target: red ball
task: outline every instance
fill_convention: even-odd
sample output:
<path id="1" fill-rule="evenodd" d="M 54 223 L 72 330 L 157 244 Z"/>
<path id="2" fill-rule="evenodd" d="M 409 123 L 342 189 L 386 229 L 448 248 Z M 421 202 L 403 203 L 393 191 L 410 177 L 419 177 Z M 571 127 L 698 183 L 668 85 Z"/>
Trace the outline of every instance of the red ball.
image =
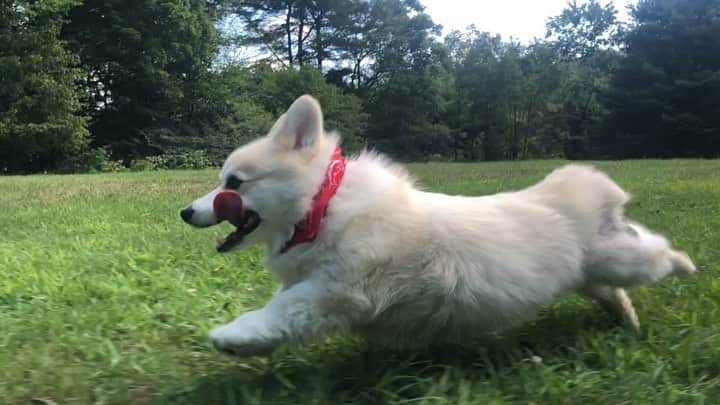
<path id="1" fill-rule="evenodd" d="M 241 227 L 243 223 L 243 203 L 241 195 L 236 190 L 221 190 L 215 197 L 213 203 L 213 210 L 218 221 L 222 221 L 226 220 L 237 227 Z"/>

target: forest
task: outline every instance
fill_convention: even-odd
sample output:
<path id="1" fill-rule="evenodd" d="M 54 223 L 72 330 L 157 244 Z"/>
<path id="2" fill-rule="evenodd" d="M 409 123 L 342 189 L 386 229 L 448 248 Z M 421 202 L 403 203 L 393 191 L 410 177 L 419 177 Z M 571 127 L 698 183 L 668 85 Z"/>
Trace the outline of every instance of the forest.
<path id="1" fill-rule="evenodd" d="M 614 5 L 595 0 L 569 2 L 561 14 L 547 20 L 547 35 L 525 44 L 473 26 L 444 35 L 417 0 L 0 0 L 0 173 L 83 172 L 207 167 L 219 164 L 230 150 L 264 133 L 295 97 L 308 92 L 320 100 L 326 115 L 326 129 L 340 132 L 346 150 L 376 149 L 402 161 L 483 161 L 539 159 L 712 158 L 720 156 L 720 0 L 639 0 L 630 10 L 630 21 L 620 21 Z"/>

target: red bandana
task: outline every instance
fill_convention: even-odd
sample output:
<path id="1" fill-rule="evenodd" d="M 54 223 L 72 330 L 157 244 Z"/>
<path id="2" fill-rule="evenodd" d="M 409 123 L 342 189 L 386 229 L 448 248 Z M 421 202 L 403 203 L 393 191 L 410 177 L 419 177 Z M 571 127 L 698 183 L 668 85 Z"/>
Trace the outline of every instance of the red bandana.
<path id="1" fill-rule="evenodd" d="M 298 244 L 312 242 L 318 237 L 322 220 L 326 214 L 326 211 L 330 201 L 337 191 L 344 175 L 346 166 L 346 159 L 342 155 L 341 148 L 337 146 L 332 156 L 325 175 L 325 178 L 317 194 L 314 196 L 312 205 L 305 218 L 295 225 L 295 230 L 290 240 L 286 242 L 281 251 L 282 254 Z"/>

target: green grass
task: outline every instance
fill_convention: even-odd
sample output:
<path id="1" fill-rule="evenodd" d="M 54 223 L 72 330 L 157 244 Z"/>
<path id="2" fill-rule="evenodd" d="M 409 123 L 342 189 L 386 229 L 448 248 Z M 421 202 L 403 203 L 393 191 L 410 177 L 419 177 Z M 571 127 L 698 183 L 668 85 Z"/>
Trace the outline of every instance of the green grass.
<path id="1" fill-rule="evenodd" d="M 31 398 L 46 398 L 61 403 L 166 403 L 269 403 L 326 404 L 354 403 L 573 404 L 587 403 L 720 404 L 720 233 L 720 161 L 637 161 L 598 163 L 635 197 L 628 210 L 630 216 L 665 234 L 693 257 L 700 270 L 697 276 L 667 280 L 653 286 L 631 291 L 642 323 L 642 336 L 635 336 L 581 298 L 569 297 L 544 308 L 538 320 L 508 334 L 505 338 L 473 348 L 426 353 L 392 353 L 375 351 L 360 341 L 335 339 L 303 349 L 281 349 L 270 358 L 240 360 L 213 352 L 206 337 L 210 329 L 247 310 L 261 307 L 274 291 L 275 282 L 264 268 L 261 249 L 230 255 L 214 253 L 214 238 L 229 229 L 195 230 L 181 223 L 177 210 L 215 185 L 216 172 L 165 172 L 64 176 L 0 177 L 0 404 L 24 403 Z M 422 184 L 431 190 L 478 195 L 520 188 L 540 179 L 561 161 L 479 164 L 420 164 L 410 166 Z"/>

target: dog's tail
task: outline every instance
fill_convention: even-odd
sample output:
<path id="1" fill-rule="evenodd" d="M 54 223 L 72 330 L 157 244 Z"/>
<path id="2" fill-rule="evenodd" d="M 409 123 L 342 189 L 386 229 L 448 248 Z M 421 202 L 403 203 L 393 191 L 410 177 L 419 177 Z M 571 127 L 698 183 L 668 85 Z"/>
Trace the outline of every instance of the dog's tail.
<path id="1" fill-rule="evenodd" d="M 623 207 L 630 199 L 630 195 L 624 191 L 604 173 L 590 166 L 573 164 L 562 167 L 552 172 L 542 181 L 526 190 L 530 198 L 557 211 L 561 214 L 573 220 L 577 227 L 579 234 L 584 236 L 586 241 L 590 241 L 604 226 L 621 223 L 623 215 Z"/>

